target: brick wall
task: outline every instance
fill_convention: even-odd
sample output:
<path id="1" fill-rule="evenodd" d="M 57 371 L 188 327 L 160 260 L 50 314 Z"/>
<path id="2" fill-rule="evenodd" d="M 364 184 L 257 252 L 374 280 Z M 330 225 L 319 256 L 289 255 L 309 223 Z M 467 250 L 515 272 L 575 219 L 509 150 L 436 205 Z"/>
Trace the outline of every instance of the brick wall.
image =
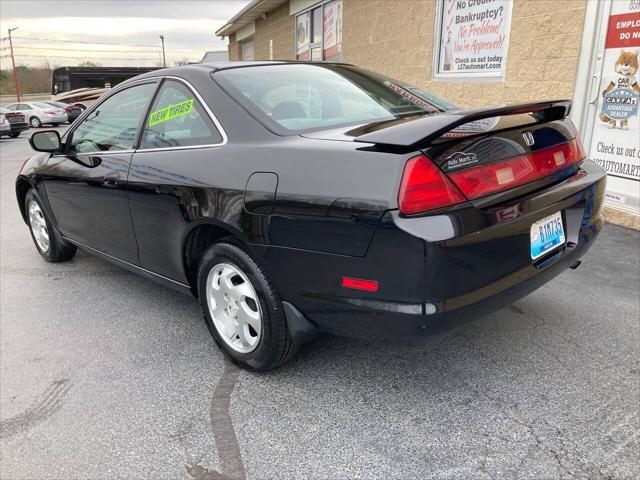
<path id="1" fill-rule="evenodd" d="M 549 98 L 572 98 L 585 9 L 587 0 L 514 0 L 505 80 L 491 82 L 479 81 L 455 82 L 430 81 L 432 66 L 436 0 L 396 0 L 392 2 L 381 0 L 343 0 L 343 61 L 377 71 L 429 90 L 464 106 L 475 106 L 500 103 L 510 103 Z"/>
<path id="2" fill-rule="evenodd" d="M 477 81 L 455 82 L 431 81 L 436 0 L 343 0 L 343 61 L 370 69 L 427 89 L 464 106 L 477 106 L 491 104 L 520 102 L 550 98 L 572 98 L 583 23 L 587 0 L 514 0 L 505 79 L 497 81 Z M 273 59 L 295 59 L 294 35 L 295 21 L 293 16 L 289 16 L 289 4 L 285 3 L 267 14 L 266 20 L 256 19 L 255 48 L 255 59 L 269 59 L 268 42 L 273 39 Z M 229 48 L 230 60 L 240 59 L 239 42 L 231 34 Z"/>
<path id="3" fill-rule="evenodd" d="M 233 61 L 241 60 L 240 43 L 235 40 L 235 33 L 229 36 L 229 44 L 228 48 L 229 52 L 229 61 Z"/>
<path id="4" fill-rule="evenodd" d="M 294 51 L 295 49 L 294 43 L 295 39 L 294 31 L 295 27 L 295 21 L 294 16 L 289 16 L 289 5 L 287 1 L 285 3 L 268 13 L 266 20 L 260 19 L 256 20 L 255 25 L 256 29 L 254 38 L 255 58 L 258 60 L 269 60 L 269 39 L 273 40 L 273 60 L 288 60 L 295 59 Z"/>

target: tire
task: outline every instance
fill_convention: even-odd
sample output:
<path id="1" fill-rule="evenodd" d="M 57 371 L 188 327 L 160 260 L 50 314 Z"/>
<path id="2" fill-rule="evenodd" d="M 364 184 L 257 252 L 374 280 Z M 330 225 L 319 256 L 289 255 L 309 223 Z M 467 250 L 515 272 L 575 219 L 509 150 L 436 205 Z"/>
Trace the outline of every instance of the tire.
<path id="1" fill-rule="evenodd" d="M 38 117 L 34 116 L 29 119 L 30 126 L 34 128 L 38 128 L 42 126 L 42 122 L 41 121 Z"/>
<path id="2" fill-rule="evenodd" d="M 31 188 L 25 196 L 25 210 L 32 239 L 38 252 L 46 262 L 56 263 L 69 260 L 75 255 L 77 248 L 73 245 L 65 241 L 49 219 L 39 199 Z M 46 241 L 43 240 L 42 227 L 46 229 L 45 233 L 47 237 Z"/>
<path id="3" fill-rule="evenodd" d="M 286 322 L 280 296 L 255 257 L 244 248 L 235 243 L 224 241 L 213 245 L 203 254 L 198 273 L 198 292 L 206 323 L 217 344 L 231 361 L 243 368 L 254 371 L 265 372 L 280 366 L 294 356 L 299 347 L 292 339 Z M 251 318 L 250 323 L 242 320 Z M 221 299 L 228 295 L 229 300 Z"/>
<path id="4" fill-rule="evenodd" d="M 9 134 L 9 137 L 13 138 L 17 138 L 20 134 L 20 132 L 16 132 L 18 133 L 13 133 Z"/>
<path id="5" fill-rule="evenodd" d="M 53 123 L 52 125 L 53 127 L 57 127 L 60 126 L 60 123 Z"/>

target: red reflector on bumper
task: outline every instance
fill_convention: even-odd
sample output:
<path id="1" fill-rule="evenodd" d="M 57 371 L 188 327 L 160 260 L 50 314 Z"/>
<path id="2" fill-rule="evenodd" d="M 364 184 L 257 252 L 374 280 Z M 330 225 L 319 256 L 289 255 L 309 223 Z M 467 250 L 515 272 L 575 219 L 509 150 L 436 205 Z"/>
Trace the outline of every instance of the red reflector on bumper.
<path id="1" fill-rule="evenodd" d="M 341 286 L 347 288 L 355 289 L 360 290 L 372 292 L 376 292 L 378 289 L 378 281 L 358 279 L 347 277 L 341 277 Z"/>
<path id="2" fill-rule="evenodd" d="M 456 172 L 450 173 L 449 177 L 453 182 L 468 199 L 474 199 L 516 187 L 550 175 L 580 161 L 586 156 L 579 141 L 575 139 L 569 142 L 497 162 Z"/>

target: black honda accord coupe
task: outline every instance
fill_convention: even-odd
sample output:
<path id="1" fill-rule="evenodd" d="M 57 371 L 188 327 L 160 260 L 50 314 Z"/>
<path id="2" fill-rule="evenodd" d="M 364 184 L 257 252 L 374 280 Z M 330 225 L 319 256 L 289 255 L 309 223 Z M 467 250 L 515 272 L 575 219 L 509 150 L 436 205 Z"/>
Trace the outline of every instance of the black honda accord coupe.
<path id="1" fill-rule="evenodd" d="M 15 183 L 19 207 L 41 257 L 53 263 L 71 259 L 78 248 L 199 298 L 211 334 L 227 356 L 245 368 L 266 372 L 292 357 L 300 345 L 320 332 L 412 342 L 453 328 L 523 297 L 579 261 L 601 231 L 605 173 L 586 157 L 569 115 L 569 101 L 549 101 L 494 108 L 462 109 L 419 88 L 347 64 L 279 62 L 227 62 L 157 70 L 119 84 L 84 113 L 61 138 L 56 131 L 39 131 L 29 139 L 37 154 L 25 162 Z"/>

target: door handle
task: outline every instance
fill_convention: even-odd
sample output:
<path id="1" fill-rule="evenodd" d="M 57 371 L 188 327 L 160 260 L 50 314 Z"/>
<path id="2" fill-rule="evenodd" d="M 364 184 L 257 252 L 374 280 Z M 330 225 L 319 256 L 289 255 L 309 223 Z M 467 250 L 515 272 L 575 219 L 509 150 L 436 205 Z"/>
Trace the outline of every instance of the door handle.
<path id="1" fill-rule="evenodd" d="M 119 181 L 121 177 L 119 172 L 110 172 L 105 175 L 103 182 L 103 186 L 108 187 L 118 187 Z"/>
<path id="2" fill-rule="evenodd" d="M 590 92 L 593 92 L 595 85 L 595 94 L 592 93 L 592 96 L 588 103 L 591 104 L 596 104 L 598 100 L 599 96 L 598 94 L 599 86 L 599 75 L 595 74 L 593 74 L 591 78 L 592 80 L 591 88 Z"/>

